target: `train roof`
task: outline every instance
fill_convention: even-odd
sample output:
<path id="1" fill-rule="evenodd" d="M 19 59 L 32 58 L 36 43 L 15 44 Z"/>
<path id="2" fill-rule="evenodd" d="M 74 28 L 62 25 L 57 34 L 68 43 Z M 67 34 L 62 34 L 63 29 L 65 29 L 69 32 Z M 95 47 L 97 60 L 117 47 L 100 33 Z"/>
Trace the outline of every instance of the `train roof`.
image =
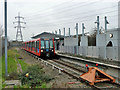
<path id="1" fill-rule="evenodd" d="M 32 37 L 30 37 L 34 39 L 41 38 L 64 38 L 64 36 L 62 35 L 52 33 L 46 32 L 44 32 L 42 33 Z"/>

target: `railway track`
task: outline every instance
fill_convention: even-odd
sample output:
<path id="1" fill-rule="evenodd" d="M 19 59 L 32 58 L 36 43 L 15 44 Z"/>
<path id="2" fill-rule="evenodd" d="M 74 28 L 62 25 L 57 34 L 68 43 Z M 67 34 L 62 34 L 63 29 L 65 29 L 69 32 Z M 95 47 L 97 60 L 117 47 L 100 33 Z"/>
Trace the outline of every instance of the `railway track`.
<path id="1" fill-rule="evenodd" d="M 87 71 L 85 70 L 81 70 L 80 68 L 76 68 L 74 65 L 76 64 L 69 63 L 63 60 L 61 62 L 59 59 L 59 61 L 55 59 L 51 60 L 52 59 L 45 60 L 38 57 L 30 53 L 29 54 L 31 55 L 35 58 L 42 61 L 43 62 L 47 65 L 50 65 L 59 70 L 60 74 L 62 72 L 68 74 L 70 76 L 71 76 L 76 79 L 80 81 L 80 82 L 84 80 L 80 79 L 80 75 L 84 73 L 85 72 Z M 82 83 L 84 83 L 92 87 L 93 88 L 101 90 L 101 89 L 106 88 L 119 88 L 120 86 L 120 84 L 118 83 L 113 83 L 115 84 L 111 83 L 105 83 L 107 82 L 103 83 L 100 83 L 93 85 L 92 86 L 88 84 L 89 83 L 85 81 Z"/>
<path id="2" fill-rule="evenodd" d="M 57 60 L 53 60 L 52 63 L 54 63 L 54 62 L 59 65 L 61 66 L 62 65 L 70 68 L 71 70 L 72 68 L 71 72 L 74 71 L 72 72 L 77 71 L 79 74 L 78 78 L 82 73 L 86 72 L 86 71 L 78 69 L 78 68 L 73 67 L 73 64 L 71 67 L 71 63 L 68 64 L 67 62 L 63 62 L 62 60 L 62 62 Z M 107 82 L 103 83 L 98 83 L 98 86 L 97 84 L 92 87 L 95 87 L 99 89 L 102 88 L 107 88 L 105 87 L 110 88 L 119 88 L 120 86 L 120 84 L 118 83 L 113 83 L 115 84 L 109 83 L 105 83 Z M 74 75 L 76 73 L 71 74 Z M 63 68 L 65 67 L 60 67 Z M 79 77 L 78 79 L 80 79 Z M 66 69 L 65 68 L 65 70 L 66 70 Z M 102 86 L 102 87 L 101 88 L 101 86 Z"/>

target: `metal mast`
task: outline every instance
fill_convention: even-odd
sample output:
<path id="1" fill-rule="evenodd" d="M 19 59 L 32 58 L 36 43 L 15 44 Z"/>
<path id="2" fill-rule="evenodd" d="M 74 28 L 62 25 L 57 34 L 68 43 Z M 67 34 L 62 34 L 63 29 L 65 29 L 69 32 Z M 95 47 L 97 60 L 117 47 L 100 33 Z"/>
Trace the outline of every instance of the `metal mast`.
<path id="1" fill-rule="evenodd" d="M 7 77 L 8 76 L 7 65 L 7 0 L 5 0 L 4 5 L 4 13 L 5 17 L 4 18 L 4 24 L 5 26 L 4 25 L 5 29 L 5 76 Z"/>
<path id="2" fill-rule="evenodd" d="M 22 16 L 21 18 L 20 13 L 17 14 L 19 15 L 14 18 L 18 20 L 15 22 L 13 22 L 13 24 L 18 23 L 16 24 L 18 25 L 13 28 L 17 28 L 16 39 L 16 41 L 23 41 L 23 38 L 21 29 L 26 27 L 21 26 L 21 23 L 26 24 L 26 22 L 23 22 L 20 20 L 25 18 L 23 17 Z"/>

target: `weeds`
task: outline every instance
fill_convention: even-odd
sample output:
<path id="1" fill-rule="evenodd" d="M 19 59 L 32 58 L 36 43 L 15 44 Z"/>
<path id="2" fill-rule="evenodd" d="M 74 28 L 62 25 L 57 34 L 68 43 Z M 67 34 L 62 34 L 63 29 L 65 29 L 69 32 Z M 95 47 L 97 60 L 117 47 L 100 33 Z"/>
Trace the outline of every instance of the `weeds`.
<path id="1" fill-rule="evenodd" d="M 46 88 L 46 84 L 44 84 L 48 82 L 52 79 L 48 76 L 44 74 L 46 73 L 43 71 L 41 66 L 39 65 L 35 65 L 31 66 L 24 72 L 20 75 L 20 77 L 22 85 L 27 85 L 31 87 L 37 87 L 41 86 L 42 88 Z M 29 74 L 26 78 L 26 73 L 30 73 Z"/>

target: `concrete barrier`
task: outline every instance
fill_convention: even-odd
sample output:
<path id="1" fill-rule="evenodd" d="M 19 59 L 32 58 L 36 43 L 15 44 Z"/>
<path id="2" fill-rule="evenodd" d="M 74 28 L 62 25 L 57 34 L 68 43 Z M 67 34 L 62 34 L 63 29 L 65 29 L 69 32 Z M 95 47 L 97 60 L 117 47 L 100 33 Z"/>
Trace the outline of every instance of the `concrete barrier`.
<path id="1" fill-rule="evenodd" d="M 105 58 L 105 49 L 106 51 L 106 58 L 108 59 L 117 61 L 120 60 L 120 56 L 118 50 L 119 49 L 120 51 L 120 47 L 104 47 L 100 46 L 99 45 L 98 50 L 97 52 L 97 47 L 95 46 L 79 46 L 78 49 L 79 54 L 78 52 L 78 54 L 83 56 L 96 57 L 103 59 Z M 61 52 L 73 54 L 77 54 L 76 51 L 77 51 L 76 48 L 77 50 L 76 46 L 60 46 L 60 50 Z"/>

